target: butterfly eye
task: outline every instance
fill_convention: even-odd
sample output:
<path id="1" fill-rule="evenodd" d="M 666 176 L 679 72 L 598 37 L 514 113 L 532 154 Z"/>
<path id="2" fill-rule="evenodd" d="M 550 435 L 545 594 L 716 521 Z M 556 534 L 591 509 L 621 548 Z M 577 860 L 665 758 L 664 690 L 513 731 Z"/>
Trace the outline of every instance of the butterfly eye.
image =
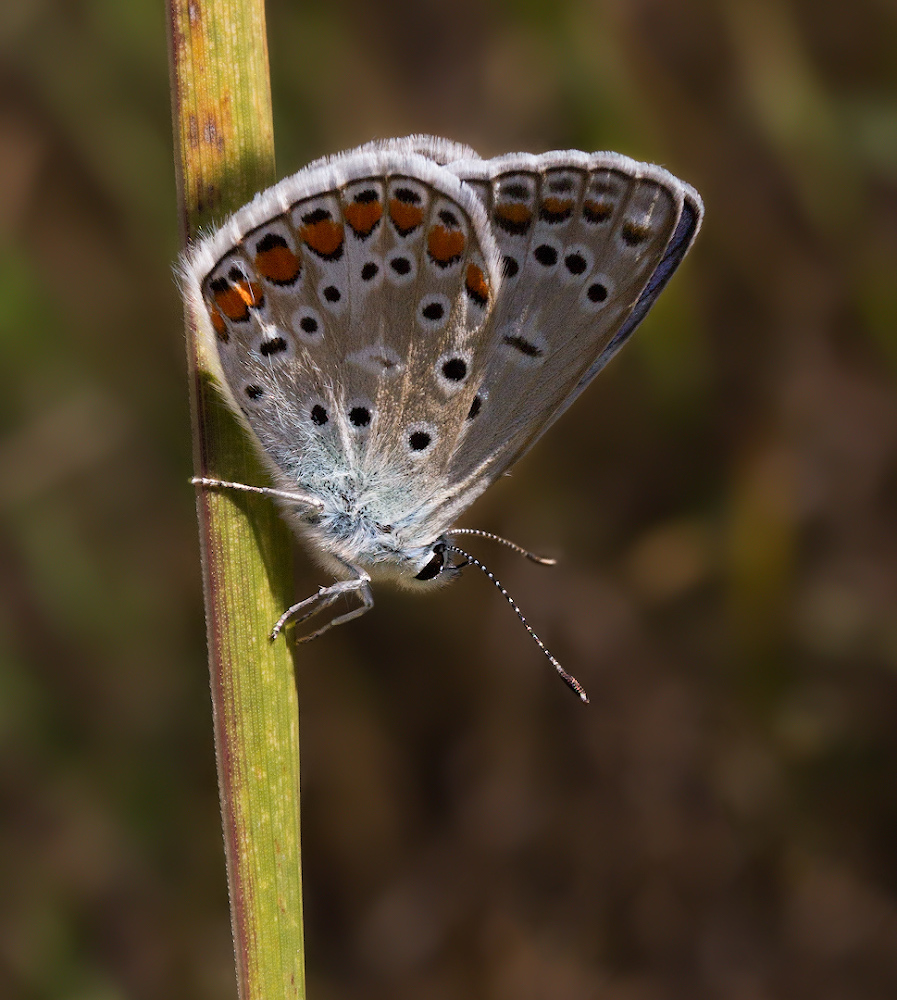
<path id="1" fill-rule="evenodd" d="M 433 556 L 420 572 L 416 574 L 415 579 L 423 581 L 431 580 L 440 574 L 445 564 L 445 554 L 444 547 L 441 546 L 434 550 Z"/>

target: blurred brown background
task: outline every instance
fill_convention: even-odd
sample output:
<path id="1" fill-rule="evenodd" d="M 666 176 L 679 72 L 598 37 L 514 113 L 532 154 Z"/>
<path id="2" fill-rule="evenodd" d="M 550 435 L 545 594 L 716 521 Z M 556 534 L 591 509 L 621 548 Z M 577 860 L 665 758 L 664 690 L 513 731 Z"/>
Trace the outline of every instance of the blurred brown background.
<path id="1" fill-rule="evenodd" d="M 708 218 L 697 246 L 635 339 L 543 442 L 463 520 L 563 559 L 546 571 L 484 543 L 477 547 L 593 701 L 586 710 L 562 686 L 499 596 L 474 572 L 428 600 L 378 589 L 375 612 L 304 649 L 300 657 L 309 986 L 312 1000 L 590 1000 L 883 1000 L 897 993 L 897 8 L 886 0 L 565 0 L 274 2 L 268 10 L 280 174 L 367 139 L 426 130 L 471 143 L 487 156 L 513 149 L 608 148 L 664 164 L 703 192 Z M 180 310 L 170 267 L 177 251 L 164 18 L 160 0 L 5 0 L 0 13 L 0 581 L 0 991 L 12 1000 L 203 1000 L 234 995 L 205 658 Z M 297 594 L 326 581 L 299 555 Z"/>

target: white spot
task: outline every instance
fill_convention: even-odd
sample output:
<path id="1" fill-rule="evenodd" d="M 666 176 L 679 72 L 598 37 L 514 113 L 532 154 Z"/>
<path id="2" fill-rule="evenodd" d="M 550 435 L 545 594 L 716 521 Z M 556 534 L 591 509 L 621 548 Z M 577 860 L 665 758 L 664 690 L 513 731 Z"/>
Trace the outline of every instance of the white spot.
<path id="1" fill-rule="evenodd" d="M 387 278 L 392 284 L 400 286 L 409 284 L 417 278 L 417 260 L 415 255 L 400 247 L 390 252 L 386 259 L 385 273 Z"/>
<path id="2" fill-rule="evenodd" d="M 406 244 L 417 242 L 422 237 L 427 225 L 427 218 L 429 207 L 429 197 L 427 189 L 423 185 L 404 177 L 390 182 L 387 198 L 389 202 L 396 198 L 396 192 L 400 190 L 412 192 L 419 199 L 409 202 L 402 198 L 398 199 L 400 203 L 422 210 L 423 214 L 422 222 L 410 232 L 404 235 L 398 232 L 394 224 L 390 220 L 390 230 Z"/>
<path id="3" fill-rule="evenodd" d="M 306 344 L 315 345 L 320 344 L 324 338 L 324 325 L 320 313 L 312 307 L 304 306 L 294 311 L 291 318 L 291 325 L 298 338 Z"/>
<path id="4" fill-rule="evenodd" d="M 420 459 L 432 451 L 438 441 L 438 431 L 434 424 L 426 422 L 420 422 L 409 425 L 404 431 L 405 450 L 412 459 Z"/>
<path id="5" fill-rule="evenodd" d="M 347 356 L 346 360 L 351 363 L 376 376 L 392 377 L 400 374 L 404 367 L 401 358 L 393 348 L 380 344 L 373 344 Z"/>
<path id="6" fill-rule="evenodd" d="M 291 220 L 296 230 L 301 230 L 306 224 L 304 219 L 319 210 L 329 213 L 330 218 L 335 222 L 341 218 L 337 201 L 333 196 L 314 198 L 297 203 L 293 208 L 291 214 Z"/>
<path id="7" fill-rule="evenodd" d="M 453 395 L 465 386 L 469 380 L 471 367 L 471 356 L 469 352 L 453 350 L 445 353 L 439 358 L 435 366 L 435 374 L 440 387 L 447 395 Z"/>
<path id="8" fill-rule="evenodd" d="M 579 294 L 579 306 L 582 311 L 593 314 L 599 312 L 608 306 L 614 299 L 615 286 L 611 278 L 604 274 L 597 272 L 590 275 L 584 283 Z"/>
<path id="9" fill-rule="evenodd" d="M 498 345 L 514 363 L 526 368 L 537 367 L 543 363 L 548 353 L 548 340 L 536 324 L 538 316 L 529 318 L 526 322 L 508 322 L 497 330 Z"/>
<path id="10" fill-rule="evenodd" d="M 361 259 L 360 263 L 355 264 L 354 260 L 350 262 L 350 266 L 356 267 L 356 272 L 352 280 L 356 282 L 354 287 L 364 293 L 374 290 L 382 284 L 384 276 L 384 262 L 380 256 L 368 254 Z"/>
<path id="11" fill-rule="evenodd" d="M 432 293 L 423 297 L 419 303 L 416 315 L 418 323 L 426 330 L 437 330 L 442 328 L 449 320 L 451 313 L 451 301 L 446 295 L 439 293 Z"/>
<path id="12" fill-rule="evenodd" d="M 359 436 L 367 435 L 371 430 L 376 418 L 376 413 L 369 399 L 358 397 L 347 402 L 344 413 L 347 426 L 352 433 Z"/>
<path id="13" fill-rule="evenodd" d="M 540 223 L 533 235 L 530 247 L 530 257 L 528 264 L 530 272 L 539 275 L 554 275 L 563 262 L 564 245 L 555 237 L 547 235 L 546 231 L 547 223 Z"/>
<path id="14" fill-rule="evenodd" d="M 277 361 L 285 357 L 289 350 L 290 343 L 292 338 L 279 328 L 276 324 L 270 323 L 261 323 L 262 333 L 262 338 L 257 351 L 270 361 Z"/>
<path id="15" fill-rule="evenodd" d="M 562 248 L 558 274 L 561 283 L 565 285 L 580 284 L 587 279 L 594 266 L 594 255 L 591 249 L 585 244 L 573 244 Z"/>
<path id="16" fill-rule="evenodd" d="M 340 271 L 339 276 L 330 277 L 326 275 L 319 283 L 317 289 L 318 299 L 322 307 L 333 315 L 340 315 L 345 311 L 348 301 L 347 289 L 345 283 L 341 280 L 342 272 Z"/>

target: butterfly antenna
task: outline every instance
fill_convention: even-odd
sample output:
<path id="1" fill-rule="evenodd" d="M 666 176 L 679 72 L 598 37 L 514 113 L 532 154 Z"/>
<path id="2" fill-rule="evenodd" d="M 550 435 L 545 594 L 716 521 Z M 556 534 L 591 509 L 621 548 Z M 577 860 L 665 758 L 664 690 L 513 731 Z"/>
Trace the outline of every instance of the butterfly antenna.
<path id="1" fill-rule="evenodd" d="M 445 547 L 446 551 L 455 552 L 462 556 L 471 564 L 479 568 L 496 587 L 512 608 L 527 631 L 552 664 L 560 677 L 579 697 L 586 705 L 589 701 L 587 694 L 576 678 L 566 672 L 558 661 L 531 627 L 515 602 L 494 574 L 480 561 L 464 550 L 456 546 L 447 544 Z M 514 548 L 519 548 L 512 543 L 509 543 Z M 472 530 L 468 533 L 479 533 Z"/>
<path id="2" fill-rule="evenodd" d="M 502 544 L 533 562 L 543 565 L 550 566 L 556 565 L 557 561 L 553 558 L 541 557 L 529 551 L 509 540 L 490 532 L 478 529 L 454 528 L 447 534 L 452 535 L 465 534 L 478 536 Z"/>

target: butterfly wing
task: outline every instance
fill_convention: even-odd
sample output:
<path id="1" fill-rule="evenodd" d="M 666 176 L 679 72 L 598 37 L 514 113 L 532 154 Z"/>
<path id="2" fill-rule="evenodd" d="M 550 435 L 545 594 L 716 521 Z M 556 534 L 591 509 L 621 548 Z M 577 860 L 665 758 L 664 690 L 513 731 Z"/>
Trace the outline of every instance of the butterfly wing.
<path id="1" fill-rule="evenodd" d="M 630 336 L 687 252 L 700 226 L 703 209 L 698 193 L 663 169 L 609 153 L 588 154 L 571 151 L 539 155 L 514 154 L 491 160 L 468 160 L 448 165 L 481 199 L 503 258 L 503 280 L 480 347 L 483 357 L 476 369 L 483 374 L 473 401 L 477 419 L 462 438 L 449 470 L 449 480 L 456 486 L 437 516 L 448 523 L 506 468 L 522 455 L 572 402 Z"/>
<path id="2" fill-rule="evenodd" d="M 410 154 L 416 153 L 440 165 L 471 159 L 475 160 L 480 159 L 479 154 L 467 145 L 440 137 L 424 134 L 415 134 L 405 137 L 374 140 L 364 144 L 344 154 L 350 156 L 369 153 L 375 154 L 386 153 Z M 318 163 L 328 162 L 326 158 Z"/>
<path id="3" fill-rule="evenodd" d="M 358 150 L 315 164 L 260 195 L 190 253 L 182 267 L 185 292 L 199 323 L 201 344 L 231 403 L 258 440 L 279 486 L 319 497 L 331 511 L 359 511 L 413 542 L 419 534 L 430 535 L 425 515 L 444 486 L 482 374 L 474 363 L 500 278 L 499 258 L 482 205 L 472 190 L 436 162 L 468 151 L 456 144 L 416 137 Z"/>
<path id="4" fill-rule="evenodd" d="M 703 208 L 697 193 L 665 171 L 615 154 L 567 152 L 480 160 L 466 146 L 431 137 L 414 136 L 370 144 L 314 164 L 263 193 L 189 253 L 181 266 L 185 293 L 198 322 L 201 347 L 226 396 L 259 442 L 279 486 L 317 496 L 335 509 L 359 509 L 393 529 L 407 546 L 427 544 L 557 419 L 631 334 L 684 256 L 699 228 Z"/>

